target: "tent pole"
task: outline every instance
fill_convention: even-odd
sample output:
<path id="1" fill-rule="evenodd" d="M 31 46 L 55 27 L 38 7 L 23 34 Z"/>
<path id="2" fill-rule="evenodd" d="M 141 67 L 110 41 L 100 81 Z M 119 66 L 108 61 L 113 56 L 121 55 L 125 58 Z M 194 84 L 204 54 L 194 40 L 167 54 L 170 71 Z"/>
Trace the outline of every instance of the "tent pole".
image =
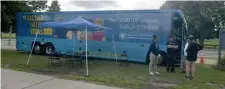
<path id="1" fill-rule="evenodd" d="M 86 56 L 85 54 L 86 58 L 86 76 L 88 76 L 88 65 L 87 52 L 87 24 L 86 26 L 86 30 L 85 28 L 86 32 L 86 38 L 85 36 L 86 40 L 86 46 L 85 44 L 86 48 L 85 46 L 86 50 Z"/>
<path id="2" fill-rule="evenodd" d="M 72 36 L 73 44 L 73 50 L 72 59 L 74 56 L 74 37 L 75 33 L 73 31 L 73 38 Z"/>
<path id="3" fill-rule="evenodd" d="M 29 65 L 31 55 L 32 55 L 33 50 L 37 37 L 37 36 L 39 32 L 39 27 L 38 30 L 36 33 L 35 40 L 34 38 L 34 43 L 33 43 L 31 51 L 27 61 L 27 65 Z"/>
<path id="4" fill-rule="evenodd" d="M 184 24 L 182 24 L 182 30 L 181 28 L 182 31 L 181 43 L 182 41 L 181 45 L 181 48 L 184 48 Z M 185 66 L 183 64 L 184 56 L 185 55 L 183 55 L 185 50 L 181 49 L 181 55 L 180 68 L 183 69 L 182 67 Z"/>
<path id="5" fill-rule="evenodd" d="M 116 64 L 118 64 L 117 59 L 118 61 L 117 54 L 115 44 L 114 38 L 114 34 L 112 34 L 113 41 L 114 51 L 116 59 Z"/>

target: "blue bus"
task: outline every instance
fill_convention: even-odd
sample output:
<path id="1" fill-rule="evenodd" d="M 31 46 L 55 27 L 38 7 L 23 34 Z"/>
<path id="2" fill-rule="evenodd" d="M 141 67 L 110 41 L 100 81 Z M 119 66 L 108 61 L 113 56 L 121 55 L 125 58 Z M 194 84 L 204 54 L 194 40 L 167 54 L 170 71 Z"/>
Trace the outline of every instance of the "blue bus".
<path id="1" fill-rule="evenodd" d="M 117 56 L 126 53 L 128 56 L 128 61 L 145 63 L 149 62 L 147 55 L 149 47 L 152 41 L 152 35 L 156 35 L 159 37 L 160 53 L 163 57 L 163 59 L 165 58 L 167 52 L 166 43 L 170 35 L 174 36 L 179 44 L 179 49 L 177 53 L 177 59 L 180 60 L 183 51 L 182 48 L 187 37 L 188 32 L 187 28 L 187 24 L 183 14 L 180 10 L 110 10 L 106 11 L 76 11 L 54 12 L 21 12 L 17 13 L 17 19 L 16 42 L 16 49 L 20 51 L 32 51 L 36 54 L 45 54 L 49 55 L 53 52 L 57 52 L 64 53 L 74 50 L 77 52 L 85 51 L 85 31 L 74 28 L 75 29 L 68 29 L 42 28 L 39 27 L 40 23 L 45 22 L 54 22 L 67 20 L 76 17 L 81 16 L 87 20 L 93 23 L 106 27 L 112 28 L 112 30 L 108 30 L 88 31 L 88 49 L 89 57 L 101 58 L 114 60 L 119 57 L 115 57 L 113 41 L 114 38 L 114 42 Z M 37 31 L 40 31 L 35 42 L 34 41 Z M 164 60 L 160 60 L 160 64 L 165 64 Z M 33 50 L 32 49 L 32 45 L 35 43 Z M 113 33 L 114 37 L 111 34 Z"/>

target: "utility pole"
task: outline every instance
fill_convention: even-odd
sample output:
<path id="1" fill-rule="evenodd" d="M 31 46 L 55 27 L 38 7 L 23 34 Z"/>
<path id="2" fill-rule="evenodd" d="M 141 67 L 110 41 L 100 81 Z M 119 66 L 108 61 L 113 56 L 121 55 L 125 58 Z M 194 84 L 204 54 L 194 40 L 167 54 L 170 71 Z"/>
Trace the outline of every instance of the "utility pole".
<path id="1" fill-rule="evenodd" d="M 10 26 L 10 30 L 9 34 L 8 45 L 10 45 L 11 38 L 12 30 L 12 26 Z"/>
<path id="2" fill-rule="evenodd" d="M 218 56 L 217 67 L 221 69 L 222 68 L 222 64 L 221 51 L 225 49 L 225 45 L 224 47 L 225 41 L 224 41 L 221 39 L 225 37 L 225 28 L 222 29 L 220 29 L 219 36 L 219 45 Z"/>

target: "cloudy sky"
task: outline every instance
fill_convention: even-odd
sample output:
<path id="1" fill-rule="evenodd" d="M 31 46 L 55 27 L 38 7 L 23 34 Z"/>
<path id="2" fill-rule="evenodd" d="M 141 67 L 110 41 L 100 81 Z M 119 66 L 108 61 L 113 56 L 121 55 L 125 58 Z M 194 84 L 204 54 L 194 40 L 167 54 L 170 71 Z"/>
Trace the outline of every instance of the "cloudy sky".
<path id="1" fill-rule="evenodd" d="M 159 9 L 160 7 L 166 0 L 58 0 L 60 5 L 61 5 L 61 11 L 75 11 L 92 10 L 129 10 L 146 9 Z M 51 5 L 52 0 L 48 0 L 48 5 Z"/>

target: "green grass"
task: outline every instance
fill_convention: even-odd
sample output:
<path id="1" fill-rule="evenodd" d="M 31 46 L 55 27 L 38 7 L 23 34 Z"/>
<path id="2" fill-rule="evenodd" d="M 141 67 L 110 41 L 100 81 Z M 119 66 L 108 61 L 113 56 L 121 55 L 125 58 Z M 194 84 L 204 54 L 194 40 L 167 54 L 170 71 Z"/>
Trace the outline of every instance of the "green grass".
<path id="1" fill-rule="evenodd" d="M 8 39 L 9 37 L 9 33 L 2 33 L 1 36 L 2 34 L 2 39 Z M 14 33 L 11 34 L 11 39 L 15 39 L 16 38 L 16 34 Z"/>
<path id="2" fill-rule="evenodd" d="M 115 61 L 92 60 L 90 60 L 89 70 L 90 76 L 91 77 L 84 77 L 86 72 L 85 71 L 85 66 L 81 69 L 79 66 L 75 66 L 75 68 L 71 68 L 71 65 L 67 65 L 66 67 L 55 67 L 57 68 L 51 67 L 47 67 L 48 59 L 49 58 L 45 56 L 41 56 L 33 55 L 31 60 L 30 62 L 30 66 L 28 67 L 25 66 L 29 54 L 27 53 L 22 53 L 14 51 L 8 50 L 2 50 L 2 67 L 5 68 L 4 64 L 11 64 L 11 69 L 30 72 L 36 71 L 34 72 L 40 71 L 49 72 L 50 71 L 54 73 L 62 74 L 64 74 L 57 77 L 63 78 L 80 80 L 84 80 L 102 84 L 113 86 L 124 87 L 128 87 L 136 89 L 143 86 L 146 82 L 148 78 L 148 70 L 147 72 L 148 67 L 147 65 L 137 64 L 130 64 L 129 69 L 127 66 L 123 69 L 117 65 L 116 65 Z"/>
<path id="3" fill-rule="evenodd" d="M 211 57 L 203 57 L 206 59 L 214 60 L 218 60 L 218 57 L 217 56 L 213 56 Z"/>
<path id="4" fill-rule="evenodd" d="M 213 66 L 205 65 L 197 65 L 197 68 L 196 77 L 194 81 L 182 81 L 178 87 L 175 88 L 178 89 L 221 89 L 221 87 L 225 87 L 225 72 L 222 72 L 218 70 L 215 70 L 215 69 L 211 67 Z M 212 84 L 211 86 L 206 83 L 210 83 Z"/>
<path id="5" fill-rule="evenodd" d="M 205 40 L 204 43 L 205 44 L 205 48 L 218 49 L 219 45 L 218 47 L 219 43 L 219 39 L 213 39 L 209 40 Z M 215 44 L 216 46 L 217 47 L 214 46 Z"/>
<path id="6" fill-rule="evenodd" d="M 84 77 L 85 75 L 85 67 L 81 68 L 79 66 L 75 66 L 75 68 L 72 68 L 71 65 L 66 65 L 63 67 L 57 67 L 47 66 L 48 58 L 49 57 L 44 56 L 32 55 L 32 58 L 30 62 L 30 66 L 25 66 L 29 53 L 25 53 L 9 50 L 2 50 L 1 53 L 2 57 L 1 59 L 2 67 L 5 68 L 22 71 L 39 73 L 44 74 L 57 76 L 59 78 L 63 78 L 73 80 L 79 80 L 106 85 L 120 87 L 135 89 L 141 89 L 145 88 L 149 89 L 150 85 L 149 82 L 148 69 L 148 65 L 134 63 L 130 63 L 129 67 L 126 67 L 122 68 L 115 64 L 115 61 L 97 60 L 90 60 L 89 69 L 89 77 Z M 160 80 L 153 81 L 159 83 L 166 82 L 170 82 L 178 84 L 178 86 L 176 87 L 172 87 L 170 88 L 179 89 L 216 89 L 225 85 L 225 72 L 223 72 L 216 70 L 210 65 L 197 65 L 197 67 L 196 80 L 190 81 L 184 80 L 183 78 L 184 74 L 183 74 L 178 73 L 179 71 L 178 67 L 177 69 L 177 73 L 168 73 L 165 72 L 165 68 L 161 67 L 160 68 L 160 73 L 161 73 L 158 77 Z M 10 67 L 6 67 L 5 64 L 9 64 L 12 66 Z M 211 82 L 212 86 L 205 84 Z"/>
<path id="7" fill-rule="evenodd" d="M 205 39 L 204 42 L 204 47 L 207 48 L 214 49 L 218 49 L 219 45 L 218 47 L 219 43 L 219 39 L 211 39 L 209 40 Z M 214 45 L 217 45 L 215 48 Z M 198 39 L 197 42 L 199 43 Z"/>
<path id="8" fill-rule="evenodd" d="M 219 45 L 219 39 L 213 39 L 207 40 L 207 38 L 204 42 L 205 45 Z"/>

